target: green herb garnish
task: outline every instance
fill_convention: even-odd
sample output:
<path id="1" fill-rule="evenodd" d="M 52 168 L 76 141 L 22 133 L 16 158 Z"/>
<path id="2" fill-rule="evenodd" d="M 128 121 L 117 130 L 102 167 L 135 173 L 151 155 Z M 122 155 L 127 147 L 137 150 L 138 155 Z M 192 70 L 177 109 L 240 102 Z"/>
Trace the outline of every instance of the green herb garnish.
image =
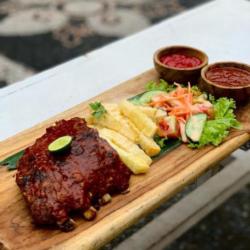
<path id="1" fill-rule="evenodd" d="M 101 102 L 96 101 L 98 102 L 90 103 L 89 105 L 92 110 L 93 110 L 92 114 L 95 118 L 99 119 L 103 114 L 107 113 L 106 109 L 105 108 L 101 103 Z"/>
<path id="2" fill-rule="evenodd" d="M 12 170 L 16 169 L 16 166 L 19 159 L 23 156 L 24 150 L 23 150 L 21 151 L 20 151 L 17 153 L 7 158 L 0 162 L 0 165 L 6 165 L 6 166 L 8 170 Z"/>

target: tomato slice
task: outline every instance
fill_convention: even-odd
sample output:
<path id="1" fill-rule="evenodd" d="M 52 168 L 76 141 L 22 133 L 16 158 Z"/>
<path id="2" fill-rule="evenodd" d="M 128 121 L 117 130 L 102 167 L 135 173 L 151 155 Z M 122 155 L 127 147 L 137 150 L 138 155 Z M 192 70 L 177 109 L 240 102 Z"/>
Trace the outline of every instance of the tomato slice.
<path id="1" fill-rule="evenodd" d="M 159 126 L 158 135 L 162 137 L 174 138 L 178 138 L 180 136 L 178 123 L 176 117 L 174 116 L 168 116 L 159 121 Z"/>

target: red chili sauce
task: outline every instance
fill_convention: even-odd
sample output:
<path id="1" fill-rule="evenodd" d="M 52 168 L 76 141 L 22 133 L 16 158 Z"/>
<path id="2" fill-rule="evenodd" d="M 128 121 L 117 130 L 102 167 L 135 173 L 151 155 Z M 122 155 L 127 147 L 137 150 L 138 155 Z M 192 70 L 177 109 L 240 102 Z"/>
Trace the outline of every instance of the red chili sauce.
<path id="1" fill-rule="evenodd" d="M 193 68 L 199 66 L 202 62 L 199 58 L 192 56 L 185 55 L 181 54 L 173 53 L 175 54 L 169 54 L 163 55 L 160 57 L 160 61 L 164 64 L 170 67 L 177 68 Z"/>
<path id="2" fill-rule="evenodd" d="M 232 87 L 243 86 L 250 84 L 250 72 L 246 70 L 234 67 L 224 66 L 226 67 L 216 67 L 209 69 L 206 73 L 206 78 L 210 81 L 218 84 L 224 86 L 228 86 Z"/>

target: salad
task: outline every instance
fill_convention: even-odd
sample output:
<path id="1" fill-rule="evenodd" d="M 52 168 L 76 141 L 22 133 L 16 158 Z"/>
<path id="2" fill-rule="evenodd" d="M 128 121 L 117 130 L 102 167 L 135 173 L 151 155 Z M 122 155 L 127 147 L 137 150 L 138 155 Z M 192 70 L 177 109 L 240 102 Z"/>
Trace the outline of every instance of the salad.
<path id="1" fill-rule="evenodd" d="M 237 120 L 234 113 L 235 108 L 236 108 L 234 100 L 225 97 L 217 99 L 201 91 L 197 86 L 183 85 L 175 83 L 173 86 L 162 80 L 158 83 L 152 81 L 146 84 L 146 92 L 131 99 L 131 102 L 137 105 L 156 108 L 166 112 L 166 115 L 157 121 L 158 129 L 155 139 L 161 147 L 170 139 L 178 138 L 183 142 L 188 144 L 190 148 L 199 148 L 208 144 L 211 144 L 215 146 L 219 145 L 228 134 L 231 128 L 239 128 L 240 124 Z"/>

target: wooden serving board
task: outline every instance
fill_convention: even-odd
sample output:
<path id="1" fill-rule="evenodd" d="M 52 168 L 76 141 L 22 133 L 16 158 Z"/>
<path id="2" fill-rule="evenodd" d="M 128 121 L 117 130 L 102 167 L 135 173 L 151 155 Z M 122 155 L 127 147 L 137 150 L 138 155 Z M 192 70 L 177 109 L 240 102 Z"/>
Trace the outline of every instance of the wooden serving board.
<path id="1" fill-rule="evenodd" d="M 154 163 L 149 172 L 145 175 L 131 177 L 129 193 L 114 197 L 111 203 L 101 208 L 96 219 L 90 222 L 86 222 L 79 216 L 75 219 L 78 225 L 74 231 L 65 233 L 55 229 L 43 228 L 33 225 L 29 212 L 18 188 L 15 182 L 15 171 L 9 172 L 4 168 L 0 168 L 0 249 L 13 249 L 24 250 L 33 249 L 37 250 L 53 248 L 54 249 L 77 250 L 84 249 L 97 249 L 115 237 L 125 229 L 154 209 L 200 175 L 210 167 L 227 156 L 250 139 L 249 134 L 243 131 L 231 132 L 227 140 L 220 146 L 216 148 L 209 146 L 199 150 L 195 150 L 189 149 L 186 145 L 182 145 Z M 63 113 L 58 115 L 0 143 L 0 160 L 9 156 L 32 144 L 36 138 L 43 134 L 46 128 L 56 120 L 64 118 L 68 119 L 77 116 L 83 116 L 87 108 L 90 101 L 99 100 L 105 102 L 117 102 L 124 98 L 133 96 L 143 91 L 146 82 L 158 79 L 158 75 L 154 70 L 150 70 L 124 83 L 115 87 L 88 101 L 82 103 Z M 246 107 L 239 115 L 244 118 L 245 124 L 250 125 L 250 107 Z"/>

